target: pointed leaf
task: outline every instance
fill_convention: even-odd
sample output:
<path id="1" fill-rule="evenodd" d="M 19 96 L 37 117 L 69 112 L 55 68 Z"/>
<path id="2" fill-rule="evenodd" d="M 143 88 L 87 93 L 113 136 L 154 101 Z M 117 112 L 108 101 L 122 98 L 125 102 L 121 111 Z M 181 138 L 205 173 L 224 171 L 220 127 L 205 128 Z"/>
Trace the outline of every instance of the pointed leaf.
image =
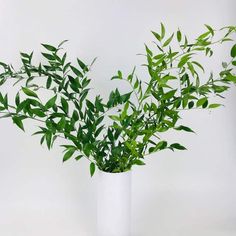
<path id="1" fill-rule="evenodd" d="M 221 104 L 211 104 L 207 107 L 211 109 L 220 107 L 221 106 L 223 105 Z"/>
<path id="2" fill-rule="evenodd" d="M 49 101 L 45 104 L 45 108 L 48 109 L 54 106 L 57 98 L 57 95 L 55 96 L 48 100 Z"/>
<path id="3" fill-rule="evenodd" d="M 33 91 L 29 89 L 26 87 L 22 87 L 22 90 L 26 95 L 38 98 L 37 94 Z"/>
<path id="4" fill-rule="evenodd" d="M 95 163 L 91 162 L 90 167 L 90 173 L 91 177 L 94 175 L 96 166 L 95 167 Z"/>
<path id="5" fill-rule="evenodd" d="M 22 120 L 23 119 L 17 116 L 13 116 L 12 119 L 15 124 L 21 129 L 24 131 L 25 131 L 24 128 Z"/>
<path id="6" fill-rule="evenodd" d="M 63 162 L 64 162 L 71 158 L 75 151 L 74 147 L 73 149 L 71 148 L 69 148 L 69 149 L 65 154 L 63 158 Z"/>
<path id="7" fill-rule="evenodd" d="M 187 132 L 191 132 L 195 133 L 191 128 L 181 125 L 173 129 L 178 130 L 180 131 L 183 130 Z"/>
<path id="8" fill-rule="evenodd" d="M 174 143 L 170 145 L 171 150 L 172 149 L 183 150 L 188 150 L 186 148 L 178 143 Z"/>
<path id="9" fill-rule="evenodd" d="M 76 68 L 72 66 L 70 66 L 71 70 L 79 77 L 83 77 L 83 74 Z"/>
<path id="10" fill-rule="evenodd" d="M 161 38 L 162 40 L 165 36 L 165 28 L 162 22 L 161 25 Z"/>
<path id="11" fill-rule="evenodd" d="M 163 47 L 164 47 L 168 46 L 172 40 L 174 36 L 174 33 L 164 42 Z"/>
<path id="12" fill-rule="evenodd" d="M 236 44 L 232 47 L 231 52 L 231 57 L 234 57 L 232 58 L 236 57 Z"/>
<path id="13" fill-rule="evenodd" d="M 53 52 L 57 51 L 57 47 L 56 49 L 54 46 L 46 44 L 41 44 L 42 46 L 48 50 Z"/>

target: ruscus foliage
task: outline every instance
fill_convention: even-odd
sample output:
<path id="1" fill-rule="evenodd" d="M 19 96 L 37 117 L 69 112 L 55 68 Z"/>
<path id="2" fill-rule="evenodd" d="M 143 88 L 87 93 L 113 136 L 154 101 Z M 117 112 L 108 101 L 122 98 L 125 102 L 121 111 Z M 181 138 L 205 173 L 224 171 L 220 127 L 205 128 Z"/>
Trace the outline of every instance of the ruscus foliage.
<path id="1" fill-rule="evenodd" d="M 123 94 L 117 89 L 112 90 L 107 101 L 99 95 L 92 99 L 90 95 L 90 80 L 89 75 L 91 67 L 94 61 L 89 65 L 78 58 L 75 64 L 67 60 L 67 54 L 62 47 L 67 40 L 63 41 L 57 46 L 42 44 L 44 51 L 42 52 L 43 62 L 36 64 L 32 63 L 33 53 L 20 53 L 22 65 L 20 69 L 16 70 L 9 64 L 0 61 L 0 87 L 9 81 L 14 81 L 14 85 L 19 89 L 14 98 L 14 103 L 10 103 L 8 93 L 3 93 L 0 89 L 0 108 L 1 118 L 10 118 L 20 129 L 25 130 L 24 125 L 25 120 L 30 119 L 35 121 L 39 125 L 34 135 L 39 135 L 41 144 L 46 143 L 48 150 L 52 148 L 56 139 L 60 139 L 64 142 L 62 146 L 64 150 L 63 162 L 73 158 L 77 160 L 87 158 L 90 162 L 90 172 L 92 177 L 97 167 L 102 171 L 111 172 L 122 172 L 130 170 L 133 165 L 145 165 L 145 156 L 165 149 L 176 150 L 186 150 L 184 146 L 179 143 L 170 143 L 160 138 L 159 134 L 171 130 L 190 132 L 194 132 L 191 128 L 179 123 L 182 110 L 201 109 L 213 109 L 221 106 L 221 104 L 211 102 L 212 95 L 223 99 L 224 92 L 228 90 L 232 84 L 236 84 L 235 66 L 236 62 L 235 26 L 228 26 L 217 30 L 206 24 L 206 30 L 191 43 L 180 29 L 173 33 L 168 35 L 162 23 L 160 32 L 152 31 L 155 41 L 153 50 L 151 46 L 145 45 L 145 55 L 146 61 L 144 65 L 147 69 L 149 80 L 145 81 L 138 78 L 135 68 L 127 77 L 120 71 L 111 79 L 128 83 L 131 90 Z M 197 56 L 212 57 L 214 52 L 214 46 L 229 43 L 233 44 L 228 55 L 232 59 L 228 62 L 222 62 L 222 67 L 220 73 L 216 75 L 210 74 L 207 80 L 204 66 L 199 60 Z M 50 97 L 45 103 L 41 96 L 41 91 L 45 91 Z"/>

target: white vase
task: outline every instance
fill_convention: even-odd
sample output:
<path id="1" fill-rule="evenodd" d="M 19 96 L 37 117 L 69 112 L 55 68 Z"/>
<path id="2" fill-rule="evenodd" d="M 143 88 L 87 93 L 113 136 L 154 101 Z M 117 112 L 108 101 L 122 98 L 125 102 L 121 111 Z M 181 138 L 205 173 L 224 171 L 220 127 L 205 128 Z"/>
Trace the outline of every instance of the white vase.
<path id="1" fill-rule="evenodd" d="M 98 175 L 97 184 L 97 236 L 130 236 L 131 226 L 131 171 L 120 173 L 110 173 L 99 171 Z"/>

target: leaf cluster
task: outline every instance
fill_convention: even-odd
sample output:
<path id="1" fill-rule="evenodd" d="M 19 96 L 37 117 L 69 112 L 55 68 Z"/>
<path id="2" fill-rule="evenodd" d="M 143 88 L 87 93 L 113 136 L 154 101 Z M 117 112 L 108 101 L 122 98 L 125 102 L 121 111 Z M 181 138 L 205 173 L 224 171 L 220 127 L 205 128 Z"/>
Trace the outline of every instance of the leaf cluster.
<path id="1" fill-rule="evenodd" d="M 25 130 L 24 121 L 28 119 L 36 120 L 38 127 L 34 135 L 40 135 L 40 144 L 45 143 L 50 150 L 57 139 L 62 139 L 65 143 L 61 145 L 64 150 L 63 160 L 87 158 L 90 162 L 90 174 L 94 174 L 96 167 L 107 172 L 122 172 L 130 170 L 133 165 L 145 165 L 145 156 L 165 149 L 176 150 L 185 150 L 186 148 L 180 143 L 170 143 L 160 138 L 160 134 L 170 130 L 190 132 L 194 132 L 191 128 L 182 124 L 178 124 L 183 110 L 200 109 L 212 109 L 221 106 L 221 104 L 211 102 L 211 96 L 222 98 L 225 91 L 229 89 L 231 84 L 236 84 L 236 77 L 234 69 L 236 65 L 236 43 L 231 48 L 229 62 L 223 62 L 221 72 L 216 76 L 210 74 L 207 80 L 203 80 L 206 76 L 204 67 L 195 56 L 202 54 L 206 57 L 213 57 L 213 45 L 231 41 L 236 31 L 236 27 L 232 26 L 224 27 L 218 31 L 207 25 L 204 33 L 197 37 L 194 42 L 189 42 L 187 38 L 179 29 L 174 33 L 167 35 L 165 27 L 162 23 L 160 32 L 151 31 L 155 39 L 153 50 L 150 46 L 145 45 L 146 66 L 149 78 L 148 82 L 144 82 L 137 77 L 135 68 L 129 75 L 125 77 L 120 70 L 112 79 L 128 83 L 131 89 L 123 94 L 117 89 L 112 90 L 106 101 L 99 94 L 93 99 L 90 94 L 90 84 L 89 73 L 94 60 L 90 65 L 77 58 L 75 65 L 67 60 L 67 54 L 62 48 L 66 40 L 57 46 L 42 44 L 43 49 L 42 56 L 45 60 L 37 65 L 32 62 L 33 53 L 21 53 L 22 67 L 17 71 L 10 65 L 0 61 L 0 86 L 13 79 L 14 85 L 19 87 L 14 104 L 9 102 L 7 93 L 0 92 L 0 108 L 1 118 L 10 118 L 20 129 Z M 45 101 L 40 90 L 46 91 L 50 98 Z M 215 39 L 217 33 L 222 33 L 221 38 Z M 174 41 L 178 44 L 178 48 L 172 46 Z M 104 120 L 110 118 L 110 124 Z"/>

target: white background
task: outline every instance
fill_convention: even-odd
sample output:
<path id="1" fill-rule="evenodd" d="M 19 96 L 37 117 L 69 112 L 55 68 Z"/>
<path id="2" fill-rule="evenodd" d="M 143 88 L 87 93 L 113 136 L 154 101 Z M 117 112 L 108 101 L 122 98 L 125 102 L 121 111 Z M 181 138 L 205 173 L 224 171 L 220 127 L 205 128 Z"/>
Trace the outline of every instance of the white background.
<path id="1" fill-rule="evenodd" d="M 125 72 L 131 71 L 134 65 L 139 65 L 144 61 L 135 54 L 144 52 L 143 43 L 153 41 L 150 30 L 158 30 L 160 21 L 165 23 L 169 31 L 180 28 L 193 37 L 202 32 L 204 23 L 218 27 L 236 23 L 235 14 L 236 5 L 234 0 L 205 1 L 169 0 L 164 1 L 152 0 L 142 1 L 126 0 L 114 1 L 110 0 L 91 1 L 70 0 L 64 1 L 0 0 L 0 60 L 12 62 L 16 67 L 19 63 L 18 52 L 35 50 L 36 59 L 39 59 L 40 43 L 45 42 L 56 44 L 65 39 L 70 39 L 67 48 L 71 58 L 79 57 L 89 62 L 98 55 L 98 59 L 92 73 L 93 85 L 97 93 L 107 95 L 108 91 L 116 85 L 109 80 L 119 68 Z M 232 236 L 236 235 L 236 131 L 236 108 L 235 103 L 236 91 L 234 87 L 226 94 L 225 107 L 214 111 L 194 111 L 184 115 L 185 123 L 195 129 L 198 135 L 188 134 L 178 135 L 179 141 L 188 147 L 189 151 L 173 153 L 167 150 L 148 157 L 146 166 L 135 168 L 133 172 L 133 201 L 132 222 L 133 236 Z M 51 235 L 64 236 L 95 236 L 96 191 L 95 184 L 96 177 L 91 179 L 89 175 L 89 168 L 86 160 L 76 162 L 72 160 L 62 165 L 61 149 L 57 148 L 49 152 L 45 147 L 41 147 L 37 137 L 31 137 L 29 132 L 24 133 L 15 127 L 10 120 L 0 120 L 0 236 L 47 236 Z M 221 61 L 227 58 L 229 47 L 222 47 L 211 64 L 211 70 L 217 70 Z"/>

